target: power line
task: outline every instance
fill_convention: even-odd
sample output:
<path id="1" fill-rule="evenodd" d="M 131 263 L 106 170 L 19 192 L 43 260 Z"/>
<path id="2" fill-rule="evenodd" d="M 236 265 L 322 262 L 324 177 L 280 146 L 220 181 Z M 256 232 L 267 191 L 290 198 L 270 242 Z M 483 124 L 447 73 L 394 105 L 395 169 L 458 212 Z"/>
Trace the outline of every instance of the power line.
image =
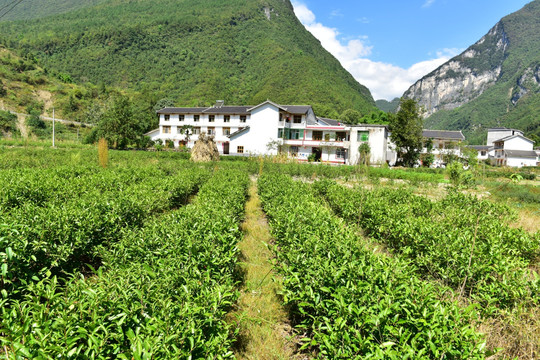
<path id="1" fill-rule="evenodd" d="M 14 0 L 14 1 L 4 6 L 0 9 L 0 12 L 7 8 L 7 7 L 11 6 L 12 7 L 7 10 L 7 11 L 0 15 L 0 19 L 1 19 L 14 9 L 17 5 L 21 3 L 24 0 Z M 10 5 L 14 5 L 12 6 Z"/>

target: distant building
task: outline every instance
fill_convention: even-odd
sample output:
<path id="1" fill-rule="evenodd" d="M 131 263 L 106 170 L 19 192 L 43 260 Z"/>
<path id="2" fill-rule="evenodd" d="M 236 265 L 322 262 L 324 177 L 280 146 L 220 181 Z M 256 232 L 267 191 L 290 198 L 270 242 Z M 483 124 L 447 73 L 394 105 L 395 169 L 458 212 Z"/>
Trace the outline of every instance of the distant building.
<path id="1" fill-rule="evenodd" d="M 435 158 L 435 164 L 444 164 L 445 162 L 446 156 L 452 155 L 458 157 L 462 157 L 461 145 L 465 138 L 461 131 L 435 130 L 428 130 L 424 129 L 422 135 L 425 140 L 432 139 L 433 147 L 432 153 Z M 424 140 L 424 147 L 421 153 L 427 153 L 427 148 Z"/>
<path id="2" fill-rule="evenodd" d="M 536 166 L 538 162 L 538 155 L 533 149 L 534 145 L 534 141 L 523 136 L 523 131 L 501 127 L 488 129 L 486 145 L 474 146 L 468 146 L 478 152 L 478 160 L 488 160 L 492 165 L 513 167 Z"/>
<path id="3" fill-rule="evenodd" d="M 537 166 L 537 154 L 534 150 L 534 141 L 525 137 L 520 134 L 511 135 L 494 141 L 494 156 L 492 160 L 493 164 L 501 166 L 519 167 L 528 166 Z"/>
<path id="4" fill-rule="evenodd" d="M 255 106 L 226 106 L 219 100 L 213 107 L 165 108 L 158 111 L 160 127 L 145 134 L 155 141 L 172 141 L 175 147 L 184 146 L 192 147 L 201 132 L 213 135 L 220 153 L 234 155 L 256 155 L 265 154 L 274 155 L 281 151 L 301 161 L 318 160 L 336 164 L 356 164 L 359 159 L 358 148 L 362 142 L 370 144 L 370 164 L 381 164 L 387 161 L 387 148 L 388 130 L 385 125 L 348 125 L 336 120 L 316 116 L 311 105 L 279 105 L 268 100 Z"/>

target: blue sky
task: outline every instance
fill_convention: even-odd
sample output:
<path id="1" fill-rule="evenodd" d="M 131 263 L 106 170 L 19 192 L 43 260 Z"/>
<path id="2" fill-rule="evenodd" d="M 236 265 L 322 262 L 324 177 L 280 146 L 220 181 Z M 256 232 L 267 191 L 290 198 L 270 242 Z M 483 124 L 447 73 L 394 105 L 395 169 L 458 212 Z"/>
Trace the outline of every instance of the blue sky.
<path id="1" fill-rule="evenodd" d="M 346 69 L 361 83 L 369 88 L 375 99 L 391 99 L 401 96 L 405 90 L 417 80 L 476 42 L 484 35 L 503 17 L 522 8 L 529 0 L 337 0 L 292 0 L 296 15 L 308 30 L 321 41 L 322 45 L 339 60 Z"/>

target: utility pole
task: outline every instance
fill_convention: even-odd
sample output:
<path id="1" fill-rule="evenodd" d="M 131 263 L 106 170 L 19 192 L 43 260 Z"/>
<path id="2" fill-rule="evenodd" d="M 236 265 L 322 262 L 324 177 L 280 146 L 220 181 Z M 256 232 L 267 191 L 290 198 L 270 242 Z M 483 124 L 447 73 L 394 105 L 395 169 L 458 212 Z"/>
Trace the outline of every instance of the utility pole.
<path id="1" fill-rule="evenodd" d="M 52 146 L 54 149 L 55 145 L 55 109 L 53 106 L 53 119 L 52 136 Z"/>

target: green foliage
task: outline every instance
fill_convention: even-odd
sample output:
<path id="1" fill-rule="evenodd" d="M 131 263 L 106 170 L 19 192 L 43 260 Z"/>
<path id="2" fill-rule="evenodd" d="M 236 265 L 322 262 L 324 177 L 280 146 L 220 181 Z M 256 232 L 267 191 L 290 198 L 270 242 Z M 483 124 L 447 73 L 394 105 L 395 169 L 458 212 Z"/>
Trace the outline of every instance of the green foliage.
<path id="1" fill-rule="evenodd" d="M 320 105 L 340 113 L 347 109 L 354 109 L 364 114 L 374 109 L 374 102 L 368 89 L 357 82 L 320 44 L 298 21 L 289 2 L 270 0 L 263 4 L 259 0 L 225 2 L 217 0 L 194 1 L 159 0 L 151 2 L 139 1 L 116 1 L 93 3 L 84 6 L 78 1 L 63 1 L 64 7 L 59 7 L 57 11 L 36 9 L 36 4 L 22 8 L 15 18 L 42 17 L 39 21 L 0 22 L 2 38 L 7 45 L 33 53 L 40 63 L 64 82 L 88 82 L 120 87 L 134 91 L 161 94 L 151 104 L 166 96 L 180 105 L 209 105 L 217 99 L 223 99 L 230 104 L 257 104 L 269 98 L 278 103 Z M 266 17 L 264 7 L 274 9 L 269 21 Z M 321 115 L 332 117 L 337 113 L 328 111 Z M 52 12 L 62 15 L 44 17 Z"/>
<path id="2" fill-rule="evenodd" d="M 381 111 L 389 113 L 393 113 L 397 112 L 398 106 L 399 108 L 400 98 L 394 98 L 393 100 L 389 102 L 389 101 L 382 99 L 375 102 L 378 109 L 383 110 Z"/>
<path id="3" fill-rule="evenodd" d="M 362 116 L 361 113 L 355 110 L 351 109 L 346 109 L 340 116 L 340 120 L 347 124 L 359 124 Z"/>
<path id="4" fill-rule="evenodd" d="M 5 88 L 3 83 L 1 79 L 0 80 L 0 97 L 3 97 L 7 95 L 7 90 Z"/>
<path id="5" fill-rule="evenodd" d="M 451 192 L 442 200 L 434 202 L 404 190 L 391 190 L 385 189 L 370 191 L 348 189 L 331 182 L 315 187 L 324 197 L 334 211 L 348 221 L 359 224 L 366 234 L 384 243 L 402 257 L 410 259 L 416 266 L 418 274 L 432 278 L 455 289 L 462 296 L 466 296 L 480 303 L 484 314 L 497 313 L 497 308 L 510 308 L 520 306 L 536 306 L 539 301 L 539 277 L 529 273 L 529 267 L 540 253 L 540 244 L 534 236 L 521 229 L 513 229 L 505 223 L 513 217 L 509 208 L 455 192 Z"/>
<path id="6" fill-rule="evenodd" d="M 160 110 L 166 107 L 174 107 L 175 105 L 173 100 L 166 98 L 162 98 L 164 99 L 161 99 L 154 105 L 153 110 L 156 111 Z"/>
<path id="7" fill-rule="evenodd" d="M 447 170 L 449 178 L 451 182 L 455 187 L 462 188 L 466 188 L 475 187 L 476 183 L 474 175 L 471 170 L 465 170 L 462 163 L 458 161 L 453 161 L 447 166 Z"/>
<path id="8" fill-rule="evenodd" d="M 113 99 L 110 108 L 104 113 L 103 118 L 98 125 L 97 131 L 98 137 L 107 139 L 109 143 L 115 148 L 126 148 L 127 146 L 136 142 L 138 138 L 142 136 L 143 126 L 140 120 L 136 115 L 133 104 L 127 96 L 118 96 L 117 98 Z"/>
<path id="9" fill-rule="evenodd" d="M 315 352 L 322 358 L 404 358 L 425 359 L 456 358 L 479 359 L 484 357 L 482 341 L 468 323 L 472 318 L 471 308 L 463 310 L 454 303 L 440 299 L 444 289 L 421 280 L 415 273 L 415 267 L 408 262 L 395 258 L 378 255 L 364 247 L 355 229 L 346 225 L 332 214 L 313 193 L 309 185 L 294 181 L 286 175 L 265 173 L 258 181 L 260 196 L 277 243 L 275 248 L 277 260 L 276 267 L 283 277 L 283 299 L 297 321 L 297 329 L 305 333 L 302 348 Z"/>
<path id="10" fill-rule="evenodd" d="M 17 128 L 16 129 L 17 116 L 8 111 L 0 110 L 0 133 L 4 132 L 5 133 L 9 132 L 11 133 L 15 132 Z"/>
<path id="11" fill-rule="evenodd" d="M 369 165 L 369 161 L 371 149 L 368 143 L 366 142 L 365 142 L 361 144 L 358 149 L 360 156 L 359 160 L 359 164 L 368 165 Z"/>
<path id="12" fill-rule="evenodd" d="M 223 318 L 238 296 L 235 289 L 238 279 L 236 263 L 239 255 L 237 244 L 242 235 L 238 223 L 242 217 L 249 179 L 246 173 L 235 171 L 218 171 L 209 178 L 209 171 L 184 163 L 183 172 L 177 172 L 177 164 L 98 171 L 94 168 L 65 168 L 49 170 L 44 192 L 34 191 L 42 173 L 39 169 L 26 171 L 25 186 L 6 176 L 0 180 L 12 188 L 7 206 L 0 208 L 9 214 L 8 225 L 0 227 L 0 250 L 10 246 L 2 257 L 3 263 L 2 294 L 0 312 L 2 327 L 1 346 L 8 357 L 68 357 L 137 359 L 142 358 L 232 358 L 232 327 Z M 66 217 L 51 216 L 48 227 L 29 226 L 33 220 L 23 215 L 25 208 L 41 214 L 44 220 L 48 211 L 65 208 Z M 93 276 L 87 278 L 78 273 L 67 275 L 64 271 L 84 264 L 89 260 L 79 256 L 86 253 L 92 258 L 98 257 L 102 260 L 87 269 Z M 200 192 L 192 203 L 182 208 L 200 186 Z M 153 216 L 164 210 L 182 207 L 162 216 Z M 41 262 L 57 257 L 52 268 Z M 38 266 L 25 266 L 32 262 L 38 262 Z M 30 233 L 44 234 L 43 239 Z"/>
<path id="13" fill-rule="evenodd" d="M 416 101 L 409 99 L 402 98 L 400 104 L 400 109 L 396 115 L 391 117 L 389 128 L 392 141 L 395 145 L 398 156 L 398 162 L 406 166 L 411 167 L 416 164 L 422 149 L 423 135 L 422 137 L 423 121 L 421 115 L 421 111 Z"/>

